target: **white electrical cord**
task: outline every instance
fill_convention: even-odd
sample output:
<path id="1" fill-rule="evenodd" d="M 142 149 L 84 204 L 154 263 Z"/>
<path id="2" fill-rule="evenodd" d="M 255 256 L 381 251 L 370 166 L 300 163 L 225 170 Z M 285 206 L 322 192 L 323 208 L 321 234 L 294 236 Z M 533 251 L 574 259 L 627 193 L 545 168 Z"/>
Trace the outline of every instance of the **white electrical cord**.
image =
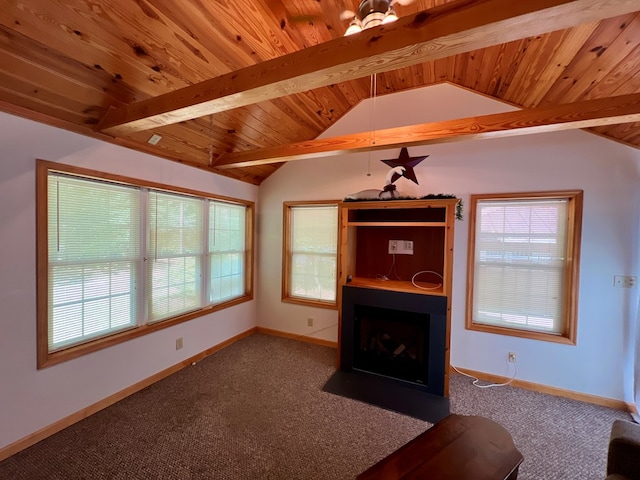
<path id="1" fill-rule="evenodd" d="M 381 274 L 376 274 L 375 278 L 378 280 L 385 281 L 389 280 L 392 272 L 397 280 L 401 280 L 397 273 L 396 268 L 395 270 L 396 258 L 396 254 L 392 254 L 392 263 L 387 275 Z"/>
<path id="2" fill-rule="evenodd" d="M 516 378 L 518 370 L 517 369 L 517 364 L 513 362 L 514 368 L 514 373 L 512 377 L 508 381 L 504 383 L 495 384 L 479 385 L 480 379 L 472 375 L 463 372 L 457 369 L 455 366 L 451 365 L 451 366 L 455 371 L 464 376 L 474 379 L 473 385 L 479 388 L 484 388 L 499 387 L 508 385 Z"/>
<path id="3" fill-rule="evenodd" d="M 391 255 L 393 256 L 392 264 L 387 275 L 388 278 L 390 278 L 392 272 L 397 280 L 401 280 L 397 273 L 396 268 L 396 255 L 395 253 Z"/>
<path id="4" fill-rule="evenodd" d="M 290 337 L 286 337 L 295 340 L 307 337 L 311 337 L 318 333 L 335 327 L 338 326 L 338 323 L 334 323 L 332 324 L 327 326 L 310 332 L 306 332 L 302 334 L 294 335 Z"/>
<path id="5" fill-rule="evenodd" d="M 421 286 L 416 283 L 415 278 L 419 275 L 423 273 L 432 273 L 438 276 L 443 282 L 443 276 L 440 274 L 434 271 L 430 270 L 422 270 L 424 271 L 420 271 L 413 275 L 411 282 L 415 287 L 424 290 L 436 290 L 442 287 L 442 283 L 434 287 L 425 287 Z"/>

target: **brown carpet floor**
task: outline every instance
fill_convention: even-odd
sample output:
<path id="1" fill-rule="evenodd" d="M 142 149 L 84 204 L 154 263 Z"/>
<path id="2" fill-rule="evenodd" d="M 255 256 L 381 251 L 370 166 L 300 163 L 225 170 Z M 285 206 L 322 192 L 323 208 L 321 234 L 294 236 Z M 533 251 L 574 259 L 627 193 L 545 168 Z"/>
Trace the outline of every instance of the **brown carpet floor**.
<path id="1" fill-rule="evenodd" d="M 0 480 L 61 479 L 164 479 L 168 480 L 209 479 L 304 479 L 331 480 L 350 479 L 428 428 L 428 423 L 322 391 L 322 386 L 334 371 L 336 354 L 334 349 L 256 333 L 185 369 L 56 434 L 0 463 Z M 631 419 L 623 412 L 511 387 L 477 389 L 466 376 L 453 375 L 451 379 L 451 413 L 482 415 L 497 421 L 509 430 L 525 459 L 520 470 L 519 480 L 600 480 L 604 478 L 607 442 L 611 424 L 615 418 Z"/>

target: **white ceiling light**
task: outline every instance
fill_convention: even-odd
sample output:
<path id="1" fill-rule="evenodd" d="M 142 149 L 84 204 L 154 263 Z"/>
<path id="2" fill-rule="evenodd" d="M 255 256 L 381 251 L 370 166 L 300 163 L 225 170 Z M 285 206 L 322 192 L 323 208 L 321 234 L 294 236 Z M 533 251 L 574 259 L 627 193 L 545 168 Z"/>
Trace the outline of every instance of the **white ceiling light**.
<path id="1" fill-rule="evenodd" d="M 152 145 L 157 145 L 162 138 L 160 135 L 154 134 L 147 140 L 147 144 L 148 143 Z"/>
<path id="2" fill-rule="evenodd" d="M 344 11 L 341 16 L 342 19 L 352 19 L 345 33 L 346 36 L 361 32 L 362 30 L 374 27 L 383 24 L 387 24 L 396 21 L 398 17 L 393 6 L 394 2 L 408 4 L 411 0 L 398 1 L 400 0 L 361 0 L 357 13 L 349 11 Z"/>

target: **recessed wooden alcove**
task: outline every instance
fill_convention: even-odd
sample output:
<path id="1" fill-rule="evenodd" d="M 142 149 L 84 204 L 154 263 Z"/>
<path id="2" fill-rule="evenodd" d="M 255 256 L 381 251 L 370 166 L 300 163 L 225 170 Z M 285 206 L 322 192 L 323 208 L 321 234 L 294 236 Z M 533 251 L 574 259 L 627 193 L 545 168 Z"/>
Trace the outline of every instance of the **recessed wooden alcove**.
<path id="1" fill-rule="evenodd" d="M 344 202 L 340 205 L 339 300 L 340 309 L 339 334 L 339 368 L 326 383 L 324 390 L 436 423 L 449 414 L 449 357 L 454 220 L 457 198 L 440 198 L 426 200 L 403 200 Z M 389 240 L 413 241 L 413 254 L 389 254 Z M 366 347 L 381 333 L 385 329 L 386 340 L 393 341 L 394 347 L 379 349 Z M 399 358 L 406 347 L 407 351 L 413 348 L 422 352 L 409 360 Z M 417 325 L 414 342 L 403 332 Z M 410 370 L 398 373 L 404 363 Z"/>
<path id="2" fill-rule="evenodd" d="M 341 203 L 340 285 L 351 284 L 365 287 L 437 295 L 450 296 L 453 244 L 453 226 L 457 198 L 427 200 L 402 200 L 347 202 Z M 388 251 L 389 240 L 411 240 L 414 246 L 414 255 L 395 255 L 395 261 Z M 423 290 L 412 284 L 411 280 L 416 273 L 425 271 L 437 273 L 422 273 L 415 278 L 415 283 L 430 290 Z"/>
<path id="3" fill-rule="evenodd" d="M 437 297 L 445 297 L 445 344 L 438 362 L 449 366 L 452 270 L 453 262 L 453 235 L 457 198 L 437 198 L 435 199 L 344 202 L 340 205 L 341 224 L 340 239 L 339 303 L 341 307 L 339 333 L 340 369 L 352 367 L 341 364 L 348 346 L 342 344 L 344 331 L 352 331 L 353 326 L 343 324 L 351 315 L 344 315 L 342 292 L 344 286 L 370 289 L 374 297 L 376 290 L 400 292 Z M 389 240 L 413 241 L 413 254 L 389 254 Z M 448 397 L 448 368 L 444 368 L 442 387 L 443 396 Z"/>

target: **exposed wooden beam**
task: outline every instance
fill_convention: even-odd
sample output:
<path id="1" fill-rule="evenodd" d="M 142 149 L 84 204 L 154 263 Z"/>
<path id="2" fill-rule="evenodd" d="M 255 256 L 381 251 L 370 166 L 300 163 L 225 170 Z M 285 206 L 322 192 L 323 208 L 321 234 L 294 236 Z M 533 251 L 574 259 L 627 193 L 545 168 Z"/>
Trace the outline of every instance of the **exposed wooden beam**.
<path id="1" fill-rule="evenodd" d="M 324 157 L 348 153 L 379 150 L 402 146 L 426 145 L 492 138 L 505 137 L 640 121 L 640 93 L 585 101 L 569 104 L 445 121 L 381 130 L 375 132 L 375 144 L 372 144 L 372 136 L 370 132 L 360 133 L 296 143 L 280 147 L 261 149 L 224 155 L 213 165 L 217 169 L 225 169 L 304 159 Z"/>
<path id="2" fill-rule="evenodd" d="M 380 26 L 349 37 L 339 38 L 156 97 L 109 110 L 96 129 L 111 135 L 121 135 L 175 123 L 235 108 L 408 66 L 581 24 L 637 11 L 639 0 L 529 0 L 525 1 L 503 0 L 461 0 L 405 17 L 392 24 Z"/>

